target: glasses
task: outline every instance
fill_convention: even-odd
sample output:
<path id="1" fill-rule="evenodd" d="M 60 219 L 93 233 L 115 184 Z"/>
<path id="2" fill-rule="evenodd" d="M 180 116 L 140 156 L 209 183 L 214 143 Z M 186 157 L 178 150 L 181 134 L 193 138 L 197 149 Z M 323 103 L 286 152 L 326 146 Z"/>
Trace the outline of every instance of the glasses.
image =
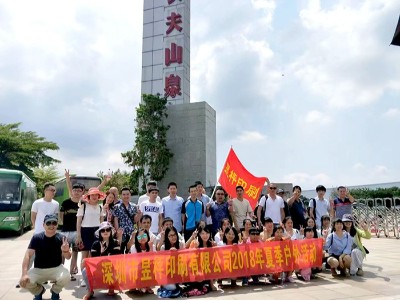
<path id="1" fill-rule="evenodd" d="M 111 232 L 111 228 L 105 228 L 107 229 L 102 229 L 98 232 L 102 233 L 107 232 Z"/>
<path id="2" fill-rule="evenodd" d="M 148 237 L 146 233 L 145 233 L 141 235 L 136 236 L 138 237 L 136 238 L 140 241 L 142 239 L 144 239 Z"/>
<path id="3" fill-rule="evenodd" d="M 54 192 L 56 192 L 56 189 L 47 189 L 47 191 Z"/>
<path id="4" fill-rule="evenodd" d="M 220 195 L 224 196 L 224 193 L 216 193 L 216 195 Z"/>
<path id="5" fill-rule="evenodd" d="M 276 190 L 278 188 L 276 187 L 270 187 L 271 190 Z"/>
<path id="6" fill-rule="evenodd" d="M 169 237 L 168 238 L 176 237 L 176 234 L 171 234 L 167 236 Z"/>
<path id="7" fill-rule="evenodd" d="M 45 223 L 47 227 L 48 226 L 57 226 L 58 223 L 55 221 L 49 221 Z"/>

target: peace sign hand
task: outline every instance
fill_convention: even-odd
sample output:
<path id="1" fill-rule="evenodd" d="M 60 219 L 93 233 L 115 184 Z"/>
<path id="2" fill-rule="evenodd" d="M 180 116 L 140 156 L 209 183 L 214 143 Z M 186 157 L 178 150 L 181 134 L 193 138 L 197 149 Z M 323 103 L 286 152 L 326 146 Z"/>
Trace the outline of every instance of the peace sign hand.
<path id="1" fill-rule="evenodd" d="M 64 235 L 62 239 L 62 243 L 61 250 L 64 252 L 68 252 L 69 250 L 69 244 L 66 237 Z"/>

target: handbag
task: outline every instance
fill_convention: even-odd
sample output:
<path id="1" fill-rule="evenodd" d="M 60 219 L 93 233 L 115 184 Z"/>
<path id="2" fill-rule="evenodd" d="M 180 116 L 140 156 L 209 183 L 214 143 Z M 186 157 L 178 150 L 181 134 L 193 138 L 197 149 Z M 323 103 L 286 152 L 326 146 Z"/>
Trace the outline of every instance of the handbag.
<path id="1" fill-rule="evenodd" d="M 364 246 L 363 246 L 365 253 L 368 254 L 370 253 L 368 249 Z"/>

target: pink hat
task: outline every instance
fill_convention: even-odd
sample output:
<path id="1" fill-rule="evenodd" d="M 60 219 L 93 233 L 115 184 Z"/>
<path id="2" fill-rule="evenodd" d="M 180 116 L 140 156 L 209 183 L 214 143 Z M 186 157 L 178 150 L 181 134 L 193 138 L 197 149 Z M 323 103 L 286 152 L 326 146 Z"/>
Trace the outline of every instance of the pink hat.
<path id="1" fill-rule="evenodd" d="M 105 193 L 101 192 L 98 188 L 94 187 L 92 188 L 90 188 L 88 192 L 83 196 L 83 200 L 89 200 L 88 197 L 88 196 L 98 194 L 99 196 L 98 200 L 102 200 L 105 199 L 106 195 Z"/>

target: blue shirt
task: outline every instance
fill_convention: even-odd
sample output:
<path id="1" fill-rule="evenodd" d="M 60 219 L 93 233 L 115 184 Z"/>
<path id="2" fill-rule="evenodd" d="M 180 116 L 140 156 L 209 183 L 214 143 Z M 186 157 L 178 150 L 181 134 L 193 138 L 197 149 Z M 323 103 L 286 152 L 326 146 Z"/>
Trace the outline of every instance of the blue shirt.
<path id="1" fill-rule="evenodd" d="M 199 200 L 196 199 L 195 201 L 190 200 L 186 200 L 184 204 L 182 205 L 182 209 L 181 213 L 185 215 L 186 219 L 185 226 L 185 230 L 192 230 L 196 228 L 201 219 L 204 212 L 204 208 L 203 204 L 204 203 Z"/>
<path id="2" fill-rule="evenodd" d="M 212 227 L 214 232 L 218 230 L 221 226 L 221 220 L 225 218 L 229 218 L 230 214 L 229 210 L 228 209 L 228 202 L 224 202 L 220 204 L 219 205 L 216 201 L 210 206 L 210 211 L 212 219 Z"/>
<path id="3" fill-rule="evenodd" d="M 337 236 L 336 232 L 330 233 L 327 237 L 326 242 L 324 248 L 329 251 L 328 252 L 329 254 L 333 254 L 337 256 L 339 256 L 343 254 L 347 254 L 350 255 L 352 250 L 353 238 L 345 231 L 343 231 L 343 235 L 341 239 Z"/>
<path id="4" fill-rule="evenodd" d="M 182 232 L 182 220 L 181 218 L 182 206 L 184 202 L 183 198 L 176 196 L 176 198 L 172 198 L 169 196 L 162 198 L 162 204 L 163 208 L 164 218 L 168 217 L 172 219 L 174 227 L 176 228 L 178 232 Z"/>
<path id="5" fill-rule="evenodd" d="M 137 211 L 137 206 L 129 202 L 129 206 L 127 208 L 129 214 L 128 216 L 126 209 L 122 206 L 125 204 L 121 203 L 117 205 L 116 205 L 113 210 L 112 212 L 114 217 L 118 217 L 118 226 L 124 229 L 123 239 L 124 241 L 128 238 L 129 238 L 133 231 L 134 227 L 134 216 L 136 215 Z"/>

